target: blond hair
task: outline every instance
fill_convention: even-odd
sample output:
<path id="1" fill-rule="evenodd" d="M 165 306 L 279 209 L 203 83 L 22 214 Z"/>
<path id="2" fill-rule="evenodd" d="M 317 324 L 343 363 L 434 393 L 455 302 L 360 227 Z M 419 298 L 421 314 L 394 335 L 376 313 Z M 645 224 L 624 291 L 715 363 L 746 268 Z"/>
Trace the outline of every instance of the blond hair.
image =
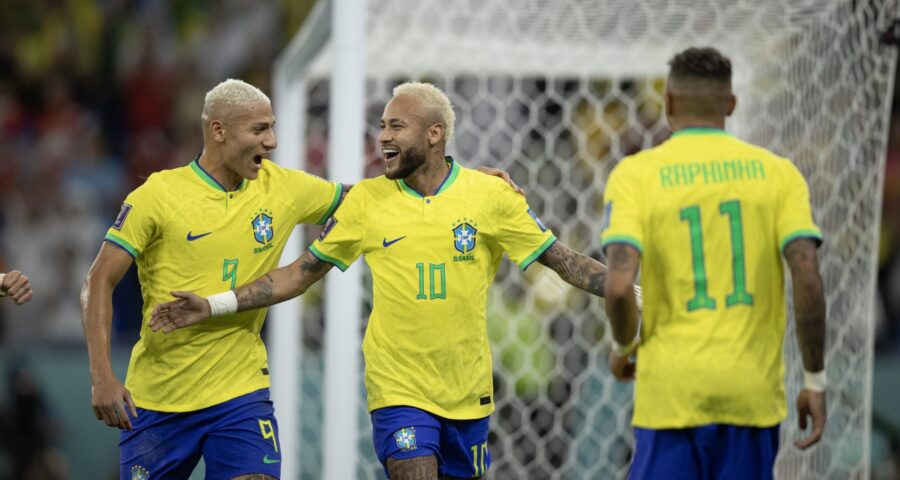
<path id="1" fill-rule="evenodd" d="M 222 115 L 225 107 L 232 106 L 241 106 L 262 101 L 270 102 L 270 99 L 258 88 L 250 84 L 238 79 L 227 79 L 214 87 L 206 93 L 202 115 L 202 119 L 204 123 L 208 122 L 214 117 L 218 117 Z"/>
<path id="2" fill-rule="evenodd" d="M 396 86 L 393 90 L 393 97 L 404 95 L 410 96 L 420 100 L 426 108 L 432 109 L 437 113 L 444 128 L 444 138 L 447 144 L 452 140 L 454 131 L 455 118 L 455 114 L 450 101 L 445 93 L 430 83 L 418 82 L 407 82 Z"/>

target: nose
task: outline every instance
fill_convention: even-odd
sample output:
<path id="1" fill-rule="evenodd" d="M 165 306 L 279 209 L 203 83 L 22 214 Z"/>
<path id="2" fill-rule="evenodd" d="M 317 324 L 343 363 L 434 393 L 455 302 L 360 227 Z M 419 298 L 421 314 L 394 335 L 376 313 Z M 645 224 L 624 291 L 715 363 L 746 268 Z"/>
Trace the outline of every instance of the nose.
<path id="1" fill-rule="evenodd" d="M 265 148 L 269 151 L 271 151 L 277 148 L 277 139 L 273 129 L 270 129 L 267 135 L 263 138 L 262 145 Z"/>
<path id="2" fill-rule="evenodd" d="M 382 128 L 379 134 L 378 139 L 379 143 L 384 144 L 390 141 L 391 139 L 389 129 L 385 128 Z"/>

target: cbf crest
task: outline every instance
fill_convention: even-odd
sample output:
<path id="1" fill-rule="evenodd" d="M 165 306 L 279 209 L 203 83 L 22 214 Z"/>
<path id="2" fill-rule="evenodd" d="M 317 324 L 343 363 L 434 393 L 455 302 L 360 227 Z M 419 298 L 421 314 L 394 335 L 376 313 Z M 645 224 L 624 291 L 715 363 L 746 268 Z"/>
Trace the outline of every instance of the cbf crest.
<path id="1" fill-rule="evenodd" d="M 253 249 L 255 253 L 259 253 L 273 247 L 272 239 L 274 235 L 273 220 L 273 215 L 271 211 L 267 209 L 261 208 L 256 213 L 251 222 L 252 230 L 255 240 L 264 246 Z"/>
<path id="2" fill-rule="evenodd" d="M 407 451 L 416 449 L 416 442 L 415 427 L 404 427 L 394 433 L 394 438 L 397 445 L 401 450 Z"/>
<path id="3" fill-rule="evenodd" d="M 452 226 L 453 240 L 454 247 L 461 255 L 454 256 L 454 261 L 472 261 L 475 257 L 470 253 L 475 249 L 477 238 L 477 226 L 473 220 L 466 218 L 455 221 Z"/>
<path id="4" fill-rule="evenodd" d="M 131 466 L 131 480 L 149 480 L 150 476 L 149 471 L 143 467 L 139 465 Z"/>

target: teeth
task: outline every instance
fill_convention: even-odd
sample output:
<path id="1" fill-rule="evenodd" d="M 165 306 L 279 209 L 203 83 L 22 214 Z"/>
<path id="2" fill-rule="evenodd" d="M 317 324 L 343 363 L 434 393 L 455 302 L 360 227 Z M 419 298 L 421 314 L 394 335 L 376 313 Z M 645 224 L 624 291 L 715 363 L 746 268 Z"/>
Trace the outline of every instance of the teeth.
<path id="1" fill-rule="evenodd" d="M 386 155 L 389 155 L 399 153 L 399 150 L 393 149 L 383 149 L 383 153 Z"/>

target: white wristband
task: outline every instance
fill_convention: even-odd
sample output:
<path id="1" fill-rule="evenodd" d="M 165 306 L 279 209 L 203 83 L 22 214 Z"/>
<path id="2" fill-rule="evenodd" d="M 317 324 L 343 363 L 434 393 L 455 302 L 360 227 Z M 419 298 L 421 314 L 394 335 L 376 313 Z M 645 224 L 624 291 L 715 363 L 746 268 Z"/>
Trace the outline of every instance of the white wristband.
<path id="1" fill-rule="evenodd" d="M 207 297 L 207 300 L 210 306 L 211 317 L 223 316 L 237 312 L 238 304 L 237 298 L 235 293 L 232 289 L 228 291 Z"/>
<path id="2" fill-rule="evenodd" d="M 634 283 L 633 287 L 635 298 L 636 304 L 639 312 L 642 312 L 643 303 L 642 300 L 642 290 L 640 286 Z"/>
<path id="3" fill-rule="evenodd" d="M 6 274 L 2 273 L 0 273 L 0 297 L 4 297 L 7 296 L 6 290 L 2 288 L 2 283 Z"/>
<path id="4" fill-rule="evenodd" d="M 827 388 L 826 374 L 824 369 L 815 373 L 804 370 L 803 376 L 804 378 L 804 388 L 811 391 L 819 393 L 823 392 Z"/>
<path id="5" fill-rule="evenodd" d="M 622 357 L 629 355 L 636 349 L 640 342 L 640 335 L 636 334 L 634 339 L 630 343 L 626 345 L 622 345 L 617 342 L 613 339 L 613 348 L 616 354 Z"/>

